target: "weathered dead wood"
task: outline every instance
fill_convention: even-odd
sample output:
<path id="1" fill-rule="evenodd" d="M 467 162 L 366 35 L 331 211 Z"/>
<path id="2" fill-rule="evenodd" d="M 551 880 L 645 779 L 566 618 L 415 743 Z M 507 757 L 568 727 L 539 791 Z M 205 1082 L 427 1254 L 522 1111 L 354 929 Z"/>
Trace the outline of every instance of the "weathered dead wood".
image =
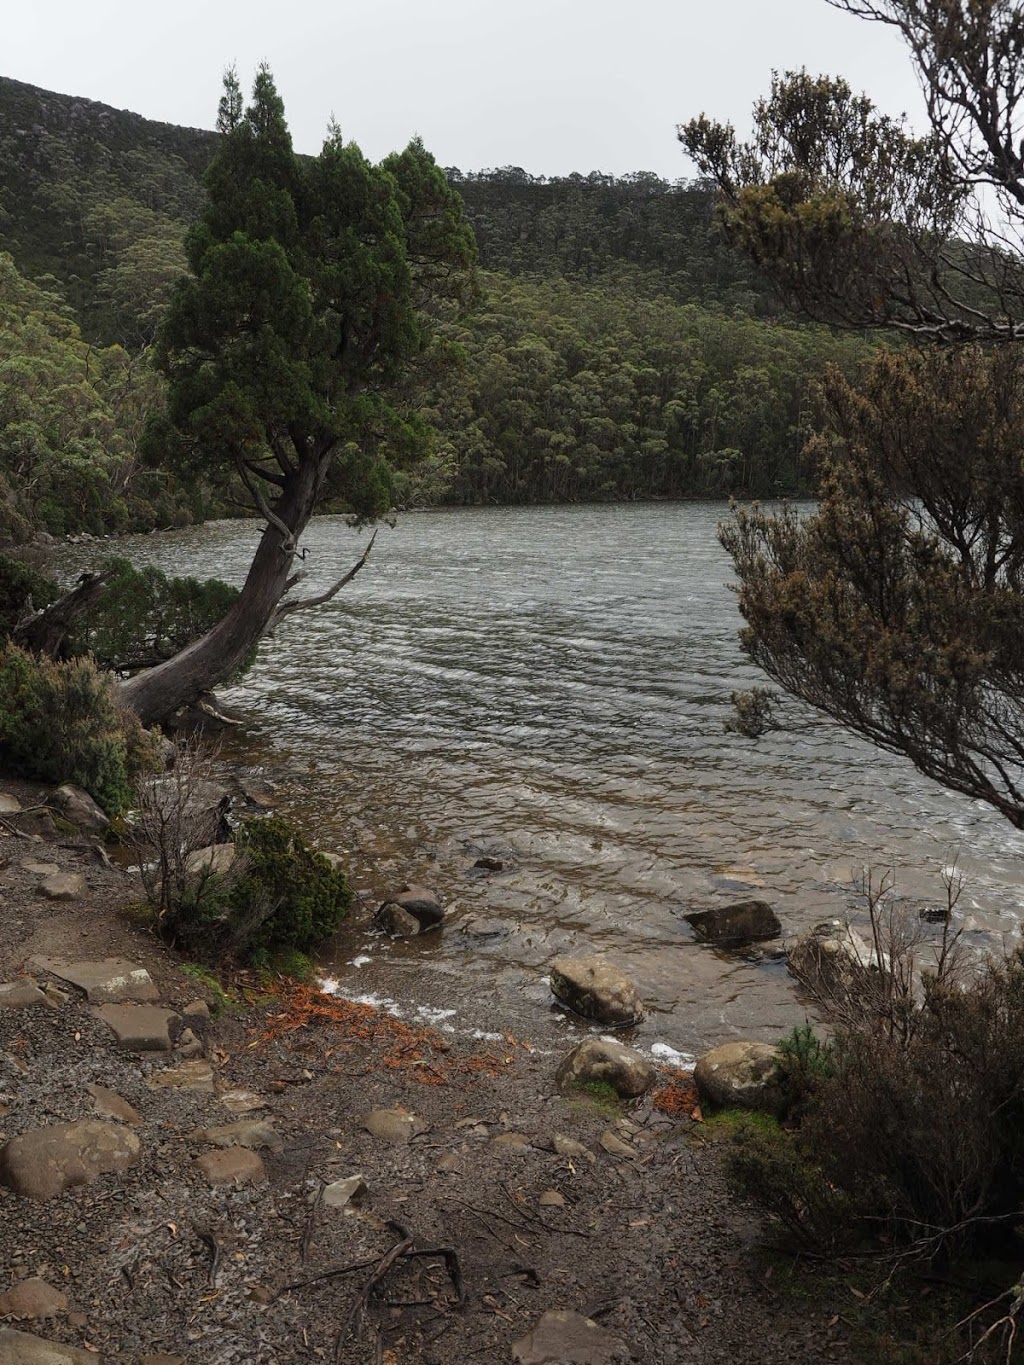
<path id="1" fill-rule="evenodd" d="M 275 610 L 268 624 L 267 633 L 272 633 L 281 620 L 294 613 L 320 606 L 333 599 L 361 570 L 366 564 L 375 543 L 377 533 L 375 530 L 361 557 L 352 568 L 328 589 L 321 593 L 307 598 L 281 601 Z M 288 590 L 301 580 L 302 574 L 296 574 L 288 583 Z"/>
<path id="2" fill-rule="evenodd" d="M 58 658 L 67 635 L 76 620 L 96 606 L 104 594 L 107 582 L 112 575 L 113 569 L 97 573 L 91 572 L 81 575 L 76 587 L 45 608 L 34 610 L 14 627 L 12 638 L 16 644 L 32 652 L 52 658 Z"/>

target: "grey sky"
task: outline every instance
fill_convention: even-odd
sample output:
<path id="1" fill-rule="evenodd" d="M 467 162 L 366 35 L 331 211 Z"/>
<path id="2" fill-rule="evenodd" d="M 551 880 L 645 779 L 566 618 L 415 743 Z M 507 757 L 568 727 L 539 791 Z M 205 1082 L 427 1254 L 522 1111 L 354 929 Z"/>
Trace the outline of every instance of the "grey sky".
<path id="1" fill-rule="evenodd" d="M 745 127 L 753 99 L 768 88 L 771 70 L 798 67 L 844 75 L 890 113 L 917 112 L 921 103 L 903 48 L 890 31 L 833 11 L 823 0 L 507 0 L 295 0 L 178 0 L 172 5 L 144 0 L 52 0 L 44 5 L 5 6 L 0 74 L 179 124 L 212 127 L 223 68 L 234 60 L 246 89 L 256 64 L 266 59 L 275 74 L 298 150 L 317 151 L 330 115 L 375 160 L 419 133 L 440 162 L 467 170 L 515 163 L 537 174 L 651 169 L 671 179 L 691 173 L 674 138 L 674 124 L 703 110 Z"/>

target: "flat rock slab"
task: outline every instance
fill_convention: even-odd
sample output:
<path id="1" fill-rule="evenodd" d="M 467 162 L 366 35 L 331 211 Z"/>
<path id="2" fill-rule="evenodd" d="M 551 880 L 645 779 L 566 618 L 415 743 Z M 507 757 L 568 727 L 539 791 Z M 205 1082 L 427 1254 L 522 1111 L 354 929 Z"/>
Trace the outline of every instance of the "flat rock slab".
<path id="1" fill-rule="evenodd" d="M 229 1185 L 241 1186 L 265 1183 L 267 1179 L 266 1170 L 258 1153 L 239 1147 L 234 1147 L 206 1153 L 197 1159 L 195 1164 L 205 1177 L 210 1185 L 215 1187 Z"/>
<path id="2" fill-rule="evenodd" d="M 636 1150 L 627 1142 L 610 1130 L 606 1130 L 599 1138 L 600 1145 L 609 1154 L 617 1157 L 632 1158 L 637 1155 Z"/>
<path id="3" fill-rule="evenodd" d="M 284 1151 L 284 1141 L 269 1122 L 243 1119 L 233 1123 L 197 1130 L 192 1135 L 194 1140 L 222 1148 L 238 1147 L 256 1150 L 264 1148 L 276 1153 Z"/>
<path id="4" fill-rule="evenodd" d="M 492 1140 L 492 1146 L 496 1146 L 506 1151 L 510 1151 L 517 1154 L 526 1154 L 532 1151 L 533 1147 L 530 1139 L 527 1135 L 517 1132 L 507 1132 L 495 1136 Z"/>
<path id="5" fill-rule="evenodd" d="M 408 1143 L 414 1137 L 428 1129 L 429 1124 L 414 1114 L 399 1109 L 379 1109 L 363 1114 L 359 1120 L 361 1126 L 373 1136 L 381 1140 L 396 1143 Z"/>
<path id="6" fill-rule="evenodd" d="M 368 1186 L 363 1174 L 356 1174 L 347 1178 L 329 1184 L 323 1189 L 322 1201 L 325 1206 L 334 1208 L 357 1207 L 363 1204 L 368 1194 Z"/>
<path id="7" fill-rule="evenodd" d="M 142 1117 L 130 1103 L 114 1091 L 100 1085 L 90 1084 L 85 1088 L 93 1101 L 96 1111 L 99 1115 L 134 1125 L 142 1124 Z"/>
<path id="8" fill-rule="evenodd" d="M 0 984 L 0 1009 L 9 1008 L 25 1008 L 39 1005 L 53 1007 L 53 1003 L 35 983 L 27 978 L 18 981 Z"/>
<path id="9" fill-rule="evenodd" d="M 91 1003 L 144 1002 L 158 999 L 159 993 L 147 970 L 135 964 L 112 958 L 95 961 L 68 962 L 37 957 L 32 959 L 33 965 L 83 990 Z"/>
<path id="10" fill-rule="evenodd" d="M 635 1098 L 644 1094 L 654 1085 L 657 1075 L 654 1065 L 640 1053 L 613 1040 L 587 1039 L 576 1047 L 562 1062 L 556 1074 L 556 1082 L 562 1090 L 583 1084 L 609 1084 L 621 1098 Z"/>
<path id="11" fill-rule="evenodd" d="M 30 859 L 22 861 L 21 865 L 22 869 L 35 875 L 44 876 L 50 876 L 57 875 L 60 871 L 59 866 L 55 863 L 43 863 Z"/>
<path id="12" fill-rule="evenodd" d="M 43 1279 L 34 1277 L 19 1282 L 0 1296 L 0 1316 L 12 1316 L 20 1318 L 43 1319 L 58 1316 L 68 1311 L 69 1302 L 66 1295 Z"/>
<path id="13" fill-rule="evenodd" d="M 188 1060 L 175 1067 L 170 1067 L 157 1072 L 150 1076 L 148 1083 L 151 1088 L 168 1088 L 209 1093 L 215 1091 L 213 1067 L 206 1061 Z"/>
<path id="14" fill-rule="evenodd" d="M 102 1365 L 103 1357 L 97 1354 L 59 1343 L 52 1343 L 35 1336 L 10 1329 L 0 1329 L 0 1365 Z"/>
<path id="15" fill-rule="evenodd" d="M 558 958 L 551 964 L 550 981 L 552 991 L 558 1001 L 580 1016 L 613 1025 L 625 1025 L 640 1022 L 644 1014 L 644 1007 L 630 978 L 602 958 L 586 957 L 582 958 Z"/>
<path id="16" fill-rule="evenodd" d="M 137 1135 L 121 1125 L 92 1120 L 83 1120 L 74 1123 L 48 1126 L 30 1131 L 12 1139 L 0 1151 L 0 1181 L 15 1193 L 30 1198 L 46 1200 L 76 1186 L 88 1184 L 104 1174 L 125 1170 L 139 1157 L 140 1141 Z"/>
<path id="17" fill-rule="evenodd" d="M 68 902 L 76 900 L 84 896 L 87 889 L 85 877 L 78 873 L 66 873 L 58 871 L 43 877 L 37 888 L 37 894 L 53 902 Z"/>
<path id="18" fill-rule="evenodd" d="M 629 1354 L 623 1342 L 590 1319 L 570 1311 L 550 1311 L 545 1313 L 531 1333 L 513 1344 L 512 1357 L 516 1365 L 618 1365 L 629 1360 Z"/>
<path id="19" fill-rule="evenodd" d="M 0 793 L 0 815 L 16 814 L 21 812 L 22 808 L 18 799 L 12 795 L 5 793 Z"/>
<path id="20" fill-rule="evenodd" d="M 96 1012 L 99 1018 L 111 1028 L 121 1046 L 134 1052 L 169 1051 L 172 1045 L 169 1030 L 170 1022 L 179 1017 L 175 1011 L 144 1005 L 125 1005 L 108 1004 L 99 1007 Z"/>
<path id="21" fill-rule="evenodd" d="M 224 1092 L 219 1098 L 220 1104 L 231 1113 L 237 1115 L 247 1114 L 270 1107 L 266 1097 L 254 1092 L 243 1089 L 233 1089 Z"/>

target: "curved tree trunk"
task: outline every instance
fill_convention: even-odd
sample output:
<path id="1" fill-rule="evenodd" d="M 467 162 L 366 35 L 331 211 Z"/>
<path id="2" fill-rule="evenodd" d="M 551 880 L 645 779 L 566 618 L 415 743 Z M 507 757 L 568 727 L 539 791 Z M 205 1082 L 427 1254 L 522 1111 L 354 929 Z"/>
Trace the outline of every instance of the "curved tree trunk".
<path id="1" fill-rule="evenodd" d="M 224 618 L 209 632 L 166 661 L 131 678 L 121 688 L 122 701 L 146 726 L 163 723 L 176 711 L 216 686 L 234 671 L 265 632 L 287 587 L 298 541 L 313 512 L 327 461 L 305 460 L 289 478 L 274 510 L 275 522 L 266 526 L 240 594 Z"/>

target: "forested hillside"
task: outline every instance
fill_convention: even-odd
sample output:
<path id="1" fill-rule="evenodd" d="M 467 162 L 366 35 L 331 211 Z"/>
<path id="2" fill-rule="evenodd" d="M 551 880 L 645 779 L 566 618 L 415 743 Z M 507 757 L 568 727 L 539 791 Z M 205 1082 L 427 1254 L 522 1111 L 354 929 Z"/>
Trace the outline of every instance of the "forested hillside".
<path id="1" fill-rule="evenodd" d="M 814 486 L 800 453 L 813 411 L 813 385 L 828 361 L 852 370 L 867 352 L 865 342 L 786 322 L 765 283 L 728 246 L 716 224 L 711 193 L 704 185 L 675 185 L 643 172 L 619 179 L 596 174 L 548 180 L 507 168 L 477 173 L 450 170 L 476 234 L 482 271 L 480 302 L 469 315 L 446 325 L 452 363 L 441 373 L 430 370 L 406 396 L 407 407 L 437 432 L 430 458 L 396 474 L 395 500 L 424 504 L 799 493 Z M 160 383 L 145 362 L 167 299 L 185 265 L 181 242 L 204 201 L 202 177 L 218 135 L 160 124 L 100 104 L 0 79 L 0 249 L 8 252 L 2 282 L 6 332 L 0 357 L 0 477 L 6 490 L 3 535 L 36 525 L 55 532 L 146 524 L 201 514 L 211 490 L 185 492 L 142 469 L 137 453 L 146 408 L 160 403 Z"/>

